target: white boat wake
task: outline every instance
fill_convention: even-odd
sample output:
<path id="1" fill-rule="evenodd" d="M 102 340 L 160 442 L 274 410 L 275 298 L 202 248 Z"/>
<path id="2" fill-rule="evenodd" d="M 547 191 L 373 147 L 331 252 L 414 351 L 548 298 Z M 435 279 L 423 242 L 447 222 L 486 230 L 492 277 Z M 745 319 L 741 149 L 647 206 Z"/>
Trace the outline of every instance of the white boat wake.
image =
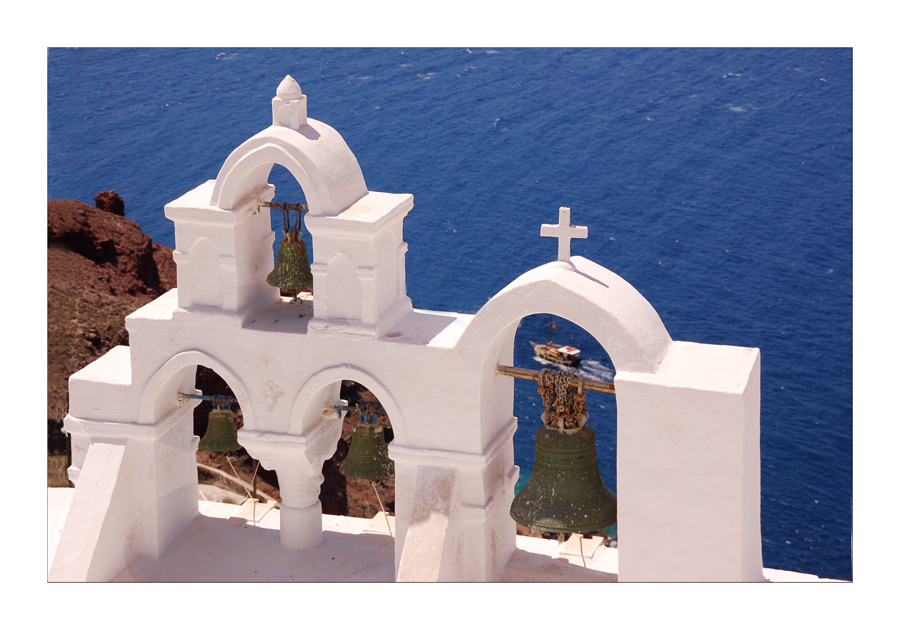
<path id="1" fill-rule="evenodd" d="M 549 368 L 578 375 L 589 379 L 607 382 L 613 382 L 615 373 L 613 369 L 606 366 L 595 360 L 589 359 L 583 359 L 577 367 L 567 366 L 555 363 L 534 355 L 533 360 Z"/>

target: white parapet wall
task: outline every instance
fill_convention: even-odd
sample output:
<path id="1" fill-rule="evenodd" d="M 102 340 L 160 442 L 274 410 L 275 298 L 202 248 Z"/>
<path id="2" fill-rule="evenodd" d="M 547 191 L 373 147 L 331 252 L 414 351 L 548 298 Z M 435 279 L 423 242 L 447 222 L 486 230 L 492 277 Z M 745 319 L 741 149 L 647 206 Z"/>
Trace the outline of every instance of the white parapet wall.
<path id="1" fill-rule="evenodd" d="M 760 514 L 760 453 L 759 449 L 760 359 L 759 349 L 674 342 L 656 374 L 617 372 L 615 380 L 618 407 L 617 470 L 620 581 L 762 581 Z"/>

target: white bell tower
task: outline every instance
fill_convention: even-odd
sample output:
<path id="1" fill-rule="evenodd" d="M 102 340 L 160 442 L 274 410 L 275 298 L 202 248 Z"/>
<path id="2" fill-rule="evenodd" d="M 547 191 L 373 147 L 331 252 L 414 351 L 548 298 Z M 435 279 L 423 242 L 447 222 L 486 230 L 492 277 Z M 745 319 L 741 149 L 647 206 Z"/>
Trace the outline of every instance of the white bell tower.
<path id="1" fill-rule="evenodd" d="M 314 317 L 309 326 L 309 332 L 329 332 L 379 337 L 412 310 L 412 304 L 406 293 L 405 260 L 407 245 L 403 240 L 403 219 L 413 206 L 412 195 L 371 192 L 334 218 L 306 215 L 306 225 L 313 237 Z"/>
<path id="2" fill-rule="evenodd" d="M 191 312 L 232 313 L 241 323 L 279 300 L 279 291 L 264 281 L 274 266 L 272 247 L 276 235 L 271 230 L 269 209 L 260 204 L 274 199 L 275 189 L 267 180 L 273 164 L 281 164 L 294 175 L 304 192 L 310 209 L 303 220 L 312 237 L 312 260 L 314 317 L 307 328 L 310 333 L 336 333 L 378 338 L 413 309 L 406 292 L 405 259 L 407 245 L 403 240 L 403 219 L 413 206 L 413 195 L 368 191 L 356 158 L 338 132 L 322 122 L 307 117 L 307 97 L 293 78 L 287 75 L 278 87 L 272 102 L 272 125 L 243 143 L 230 154 L 215 180 L 210 180 L 166 206 L 166 215 L 175 222 L 179 309 Z"/>

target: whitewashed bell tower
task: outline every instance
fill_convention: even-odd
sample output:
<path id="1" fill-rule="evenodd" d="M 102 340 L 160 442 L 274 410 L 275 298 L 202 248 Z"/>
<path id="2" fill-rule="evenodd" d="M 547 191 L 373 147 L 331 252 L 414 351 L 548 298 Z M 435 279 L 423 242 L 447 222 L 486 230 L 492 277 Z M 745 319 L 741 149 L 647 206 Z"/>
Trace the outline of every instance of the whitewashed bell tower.
<path id="1" fill-rule="evenodd" d="M 336 130 L 307 116 L 307 99 L 293 78 L 285 77 L 272 100 L 272 124 L 231 152 L 216 177 L 168 204 L 164 212 L 175 223 L 177 287 L 126 317 L 130 346 L 118 346 L 71 377 L 65 429 L 72 436 L 75 491 L 49 573 L 51 581 L 111 580 L 128 576 L 130 562 L 139 557 L 161 559 L 176 539 L 198 522 L 197 438 L 192 421 L 197 365 L 213 369 L 228 383 L 244 415 L 237 442 L 278 477 L 280 545 L 290 553 L 322 548 L 324 527 L 320 492 L 323 464 L 334 452 L 342 430 L 339 393 L 342 380 L 355 380 L 377 396 L 395 433 L 387 451 L 395 466 L 394 578 L 400 581 L 496 581 L 504 579 L 518 544 L 510 508 L 519 471 L 514 462 L 514 387 L 510 372 L 517 326 L 524 317 L 545 312 L 581 327 L 606 350 L 616 369 L 618 579 L 624 581 L 761 581 L 759 455 L 760 357 L 758 349 L 673 341 L 654 308 L 633 286 L 610 270 L 570 251 L 570 239 L 587 237 L 587 227 L 571 225 L 569 208 L 560 208 L 558 224 L 542 225 L 541 234 L 559 238 L 558 257 L 515 278 L 474 314 L 414 310 L 406 292 L 403 220 L 413 206 L 412 195 L 369 192 L 356 158 Z M 269 203 L 276 193 L 268 178 L 274 163 L 285 167 L 303 188 L 309 210 L 303 220 L 312 237 L 313 293 L 287 299 L 265 281 L 275 264 Z"/>
<path id="2" fill-rule="evenodd" d="M 215 179 L 208 181 L 166 206 L 166 216 L 175 222 L 178 275 L 178 308 L 189 312 L 232 313 L 241 323 L 278 300 L 279 291 L 265 282 L 274 265 L 272 246 L 275 238 L 268 208 L 261 204 L 273 200 L 275 189 L 267 180 L 274 163 L 284 165 L 296 178 L 306 195 L 309 211 L 303 220 L 313 239 L 311 267 L 314 279 L 314 318 L 309 324 L 309 333 L 335 332 L 372 337 L 381 335 L 413 309 L 406 292 L 405 259 L 407 245 L 403 240 L 403 220 L 413 205 L 412 195 L 368 191 L 358 162 L 340 135 L 331 126 L 307 117 L 307 99 L 294 79 L 287 75 L 272 98 L 272 126 L 255 135 L 232 152 Z"/>

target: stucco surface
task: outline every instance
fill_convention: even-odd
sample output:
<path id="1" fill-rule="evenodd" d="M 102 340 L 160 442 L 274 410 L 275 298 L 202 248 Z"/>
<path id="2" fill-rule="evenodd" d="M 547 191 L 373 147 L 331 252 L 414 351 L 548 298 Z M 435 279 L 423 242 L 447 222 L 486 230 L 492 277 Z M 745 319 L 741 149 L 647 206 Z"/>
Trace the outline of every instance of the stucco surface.
<path id="1" fill-rule="evenodd" d="M 250 507 L 200 500 L 200 514 L 159 559 L 139 557 L 116 577 L 116 581 L 177 582 L 392 582 L 394 578 L 394 546 L 382 513 L 370 520 L 323 514 L 324 542 L 317 548 L 301 552 L 284 551 L 279 542 L 280 510 L 271 509 L 253 522 Z M 616 582 L 618 570 L 618 549 L 601 546 L 594 550 L 584 541 L 585 567 L 573 544 L 566 550 L 555 540 L 516 536 L 516 549 L 505 569 L 502 580 L 506 582 Z M 48 492 L 48 567 L 52 557 L 74 490 L 70 488 L 50 488 Z M 813 575 L 764 568 L 765 577 L 771 582 L 833 582 Z M 391 516 L 391 530 L 397 528 Z"/>

